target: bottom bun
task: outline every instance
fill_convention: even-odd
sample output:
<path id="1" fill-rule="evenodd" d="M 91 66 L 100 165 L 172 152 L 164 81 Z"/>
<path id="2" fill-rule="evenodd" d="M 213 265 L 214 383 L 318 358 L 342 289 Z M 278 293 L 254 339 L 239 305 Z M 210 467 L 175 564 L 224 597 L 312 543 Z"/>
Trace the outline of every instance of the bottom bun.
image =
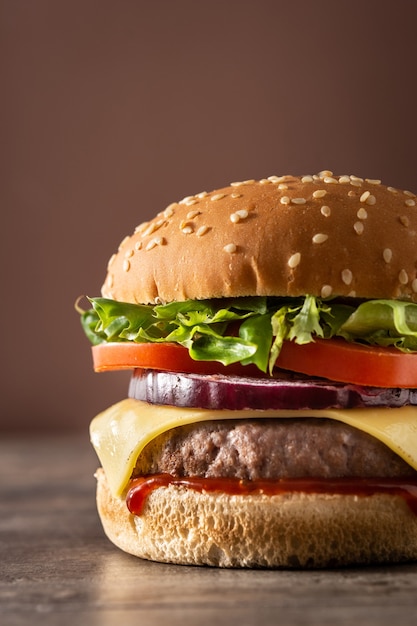
<path id="1" fill-rule="evenodd" d="M 161 487 L 150 493 L 141 516 L 132 515 L 128 510 L 124 499 L 112 497 L 103 469 L 97 470 L 97 506 L 104 530 L 110 540 L 125 552 L 149 560 L 179 564 L 216 566 L 220 567 L 321 568 L 361 564 L 398 563 L 417 559 L 417 518 L 401 496 L 381 494 L 368 496 L 291 493 L 273 496 L 259 495 L 237 496 L 215 493 L 203 493 L 177 486 Z"/>

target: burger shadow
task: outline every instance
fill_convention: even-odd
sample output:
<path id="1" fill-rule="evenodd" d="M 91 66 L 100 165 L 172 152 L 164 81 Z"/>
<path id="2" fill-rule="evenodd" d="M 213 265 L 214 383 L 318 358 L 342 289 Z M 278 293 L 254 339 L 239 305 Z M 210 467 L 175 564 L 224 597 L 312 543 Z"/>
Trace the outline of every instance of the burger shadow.
<path id="1" fill-rule="evenodd" d="M 177 565 L 147 561 L 121 552 L 108 545 L 102 554 L 97 566 L 92 602 L 107 610 L 138 611 L 151 614 L 162 624 L 165 619 L 172 625 L 183 623 L 184 616 L 207 616 L 221 624 L 231 624 L 230 619 L 239 620 L 245 623 L 256 623 L 258 617 L 262 616 L 262 623 L 268 623 L 268 616 L 276 615 L 276 611 L 285 609 L 291 611 L 333 609 L 337 612 L 344 608 L 361 610 L 371 605 L 381 611 L 395 607 L 397 595 L 399 604 L 404 604 L 408 592 L 413 605 L 417 590 L 417 563 L 388 566 L 374 566 L 303 570 L 227 568 L 219 568 L 207 566 Z"/>

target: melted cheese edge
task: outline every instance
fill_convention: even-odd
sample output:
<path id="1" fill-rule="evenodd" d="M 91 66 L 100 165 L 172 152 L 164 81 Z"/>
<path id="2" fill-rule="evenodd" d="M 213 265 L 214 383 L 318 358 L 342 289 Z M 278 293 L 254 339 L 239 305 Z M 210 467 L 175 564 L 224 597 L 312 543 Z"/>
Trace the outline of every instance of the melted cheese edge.
<path id="1" fill-rule="evenodd" d="M 127 486 L 138 457 L 147 444 L 159 435 L 175 427 L 204 421 L 249 418 L 270 418 L 313 417 L 334 419 L 359 429 L 377 438 L 417 470 L 417 407 L 385 408 L 309 410 L 215 410 L 155 405 L 132 399 L 125 399 L 96 416 L 91 423 L 90 428 L 91 441 L 107 477 L 110 488 L 114 496 L 122 495 Z"/>

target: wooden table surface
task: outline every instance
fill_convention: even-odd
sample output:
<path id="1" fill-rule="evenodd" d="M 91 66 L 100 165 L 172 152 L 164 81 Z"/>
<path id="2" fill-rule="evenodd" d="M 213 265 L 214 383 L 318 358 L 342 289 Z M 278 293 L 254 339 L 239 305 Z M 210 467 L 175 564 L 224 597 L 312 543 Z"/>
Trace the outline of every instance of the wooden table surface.
<path id="1" fill-rule="evenodd" d="M 69 436 L 22 439 L 3 437 L 0 442 L 0 625 L 5 626 L 25 624 L 59 625 L 146 626 L 195 624 L 199 626 L 246 625 L 338 625 L 360 626 L 417 624 L 417 564 L 389 567 L 344 569 L 329 571 L 287 571 L 227 570 L 167 565 L 143 561 L 125 554 L 113 547 L 103 535 L 95 507 L 95 478 L 96 458 L 86 436 L 82 437 Z"/>

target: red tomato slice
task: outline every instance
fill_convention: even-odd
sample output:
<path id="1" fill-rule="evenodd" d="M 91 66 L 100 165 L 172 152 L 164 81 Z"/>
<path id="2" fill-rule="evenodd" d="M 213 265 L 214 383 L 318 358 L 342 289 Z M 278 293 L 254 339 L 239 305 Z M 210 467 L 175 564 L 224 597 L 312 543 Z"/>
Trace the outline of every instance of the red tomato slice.
<path id="1" fill-rule="evenodd" d="M 417 387 L 417 354 L 402 352 L 394 348 L 384 348 L 354 344 L 341 339 L 327 339 L 301 345 L 288 341 L 284 343 L 276 364 L 278 368 L 337 381 L 366 386 L 393 388 L 397 387 L 408 388 Z M 187 349 L 176 344 L 168 343 L 127 343 L 103 343 L 92 348 L 94 369 L 98 372 L 118 369 L 146 368 L 167 371 L 190 372 L 208 374 L 225 374 L 255 377 L 265 376 L 256 366 L 244 366 L 238 363 L 226 366 L 214 361 L 196 361 L 190 357 Z"/>
<path id="2" fill-rule="evenodd" d="M 118 369 L 130 369 L 134 368 L 155 369 L 166 371 L 175 371 L 188 373 L 211 374 L 219 373 L 233 375 L 260 377 L 264 375 L 256 366 L 244 366 L 239 363 L 225 366 L 216 361 L 199 361 L 191 358 L 187 349 L 177 344 L 171 343 L 137 343 L 125 342 L 121 343 L 103 343 L 92 347 L 94 370 L 100 372 Z"/>
<path id="3" fill-rule="evenodd" d="M 276 364 L 281 368 L 291 370 L 305 374 L 358 385 L 392 388 L 398 387 L 405 388 L 417 387 L 417 353 L 404 353 L 395 348 L 368 346 L 350 343 L 342 339 L 335 339 L 327 340 L 319 339 L 312 343 L 300 345 L 285 341 Z"/>

